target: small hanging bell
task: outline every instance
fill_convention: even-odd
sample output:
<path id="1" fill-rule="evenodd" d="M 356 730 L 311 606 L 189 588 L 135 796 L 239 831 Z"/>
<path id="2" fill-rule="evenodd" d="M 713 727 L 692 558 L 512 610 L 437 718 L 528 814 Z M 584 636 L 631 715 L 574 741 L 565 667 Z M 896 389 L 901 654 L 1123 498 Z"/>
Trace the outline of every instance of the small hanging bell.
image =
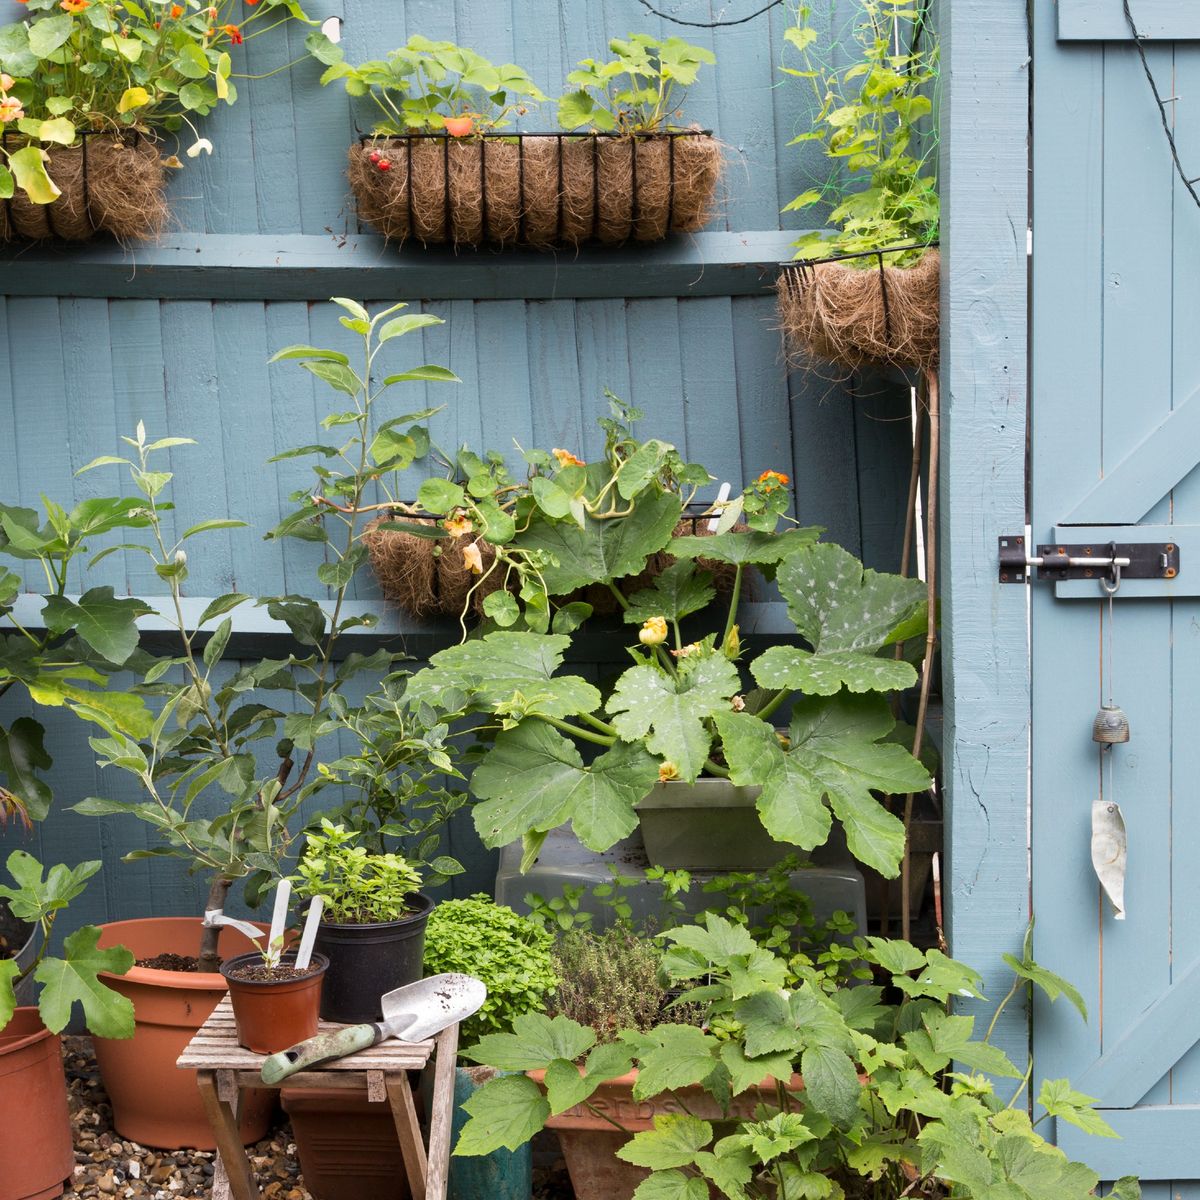
<path id="1" fill-rule="evenodd" d="M 1124 744 L 1130 740 L 1130 724 L 1125 712 L 1119 707 L 1112 705 L 1105 705 L 1100 708 L 1093 722 L 1092 740 L 1103 745 Z"/>

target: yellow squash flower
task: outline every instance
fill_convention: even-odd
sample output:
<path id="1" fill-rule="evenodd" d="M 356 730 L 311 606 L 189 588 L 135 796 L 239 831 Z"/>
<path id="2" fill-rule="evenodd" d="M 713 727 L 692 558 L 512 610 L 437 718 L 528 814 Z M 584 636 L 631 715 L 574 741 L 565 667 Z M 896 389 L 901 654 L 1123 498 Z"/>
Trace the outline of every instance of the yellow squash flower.
<path id="1" fill-rule="evenodd" d="M 658 645 L 665 641 L 668 633 L 667 622 L 663 616 L 655 616 L 645 621 L 638 634 L 639 640 L 643 645 L 650 646 Z"/>

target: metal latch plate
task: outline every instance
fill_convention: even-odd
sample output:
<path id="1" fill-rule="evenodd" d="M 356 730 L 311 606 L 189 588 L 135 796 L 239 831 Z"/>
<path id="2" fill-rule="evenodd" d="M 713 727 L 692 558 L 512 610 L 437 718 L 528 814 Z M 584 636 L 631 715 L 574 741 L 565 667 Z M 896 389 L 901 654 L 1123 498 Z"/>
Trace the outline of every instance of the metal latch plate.
<path id="1" fill-rule="evenodd" d="M 1080 544 L 1039 544 L 1036 555 L 1028 555 L 1024 536 L 1006 535 L 998 538 L 999 560 L 998 578 L 1001 583 L 1025 584 L 1031 567 L 1037 567 L 1037 580 L 1054 582 L 1110 578 L 1112 574 L 1111 564 L 1119 560 L 1121 579 L 1175 579 L 1180 571 L 1180 551 L 1177 543 L 1104 543 Z"/>

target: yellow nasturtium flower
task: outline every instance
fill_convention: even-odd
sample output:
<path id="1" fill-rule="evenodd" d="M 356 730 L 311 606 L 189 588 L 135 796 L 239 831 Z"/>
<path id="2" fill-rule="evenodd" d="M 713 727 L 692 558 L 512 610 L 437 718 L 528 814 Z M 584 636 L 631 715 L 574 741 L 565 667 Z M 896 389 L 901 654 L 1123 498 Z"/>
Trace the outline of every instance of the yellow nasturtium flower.
<path id="1" fill-rule="evenodd" d="M 463 556 L 464 562 L 469 571 L 475 574 L 482 574 L 483 568 L 481 552 L 477 543 L 471 543 L 463 548 Z"/>
<path id="2" fill-rule="evenodd" d="M 663 616 L 655 616 L 645 621 L 638 634 L 639 640 L 643 645 L 652 646 L 658 645 L 666 640 L 668 633 L 667 622 Z"/>

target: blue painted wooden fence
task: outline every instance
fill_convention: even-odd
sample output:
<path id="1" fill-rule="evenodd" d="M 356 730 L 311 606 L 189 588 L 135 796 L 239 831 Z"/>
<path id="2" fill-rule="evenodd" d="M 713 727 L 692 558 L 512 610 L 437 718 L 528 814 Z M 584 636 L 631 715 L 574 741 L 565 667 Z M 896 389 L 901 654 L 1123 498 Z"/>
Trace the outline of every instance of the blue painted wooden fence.
<path id="1" fill-rule="evenodd" d="M 316 552 L 307 542 L 264 543 L 260 536 L 287 508 L 287 494 L 307 483 L 305 463 L 263 464 L 272 453 L 313 440 L 329 398 L 294 364 L 265 365 L 272 351 L 291 343 L 339 344 L 345 337 L 329 294 L 409 301 L 446 323 L 390 345 L 388 366 L 445 363 L 463 379 L 461 386 L 413 386 L 397 404 L 447 403 L 432 425 L 439 442 L 513 450 L 513 442 L 595 453 L 606 387 L 646 409 L 650 429 L 737 486 L 768 468 L 789 472 L 796 482 L 798 515 L 880 568 L 896 567 L 907 473 L 908 394 L 893 381 L 865 378 L 844 382 L 785 369 L 770 290 L 776 262 L 789 256 L 779 210 L 820 168 L 808 152 L 784 144 L 807 124 L 809 97 L 778 74 L 784 14 L 777 9 L 769 20 L 694 36 L 717 50 L 718 64 L 692 93 L 686 116 L 715 131 L 729 149 L 724 199 L 710 231 L 657 246 L 554 255 L 389 248 L 357 227 L 343 172 L 356 117 L 340 88 L 320 89 L 316 64 L 241 84 L 241 101 L 204 125 L 216 149 L 172 180 L 173 229 L 158 246 L 0 247 L 0 493 L 6 501 L 35 505 L 41 492 L 64 502 L 110 491 L 115 473 L 73 474 L 143 419 L 150 433 L 195 437 L 200 445 L 171 451 L 178 528 L 203 517 L 234 515 L 252 528 L 211 535 L 191 553 L 188 594 L 314 592 Z M 575 60 L 602 51 L 609 36 L 668 28 L 633 0 L 468 2 L 336 0 L 312 8 L 317 17 L 341 11 L 350 57 L 377 55 L 415 32 L 456 39 L 492 57 L 522 61 L 547 91 L 557 91 Z M 85 820 L 60 809 L 89 793 L 129 795 L 125 782 L 97 772 L 81 726 L 53 718 L 48 723 L 60 811 L 38 829 L 35 848 L 50 862 L 103 856 L 107 870 L 72 916 L 82 921 L 197 911 L 200 885 L 163 860 L 120 865 L 121 854 L 147 844 L 147 829 L 128 819 Z M 459 894 L 490 886 L 494 865 L 465 819 L 455 822 L 450 846 L 471 868 L 455 885 Z M 161 596 L 162 586 L 139 560 L 113 556 L 98 566 L 94 579 L 128 595 Z M 302 54 L 298 30 L 284 43 L 269 36 L 246 43 L 244 71 L 258 75 Z M 390 627 L 417 656 L 453 635 L 392 618 Z M 269 647 L 270 635 L 240 626 L 231 654 Z M 708 19 L 708 5 L 679 4 L 679 15 Z M 378 594 L 367 584 L 355 600 L 378 607 Z M 0 0 L 0 19 L 23 11 L 10 0 Z M 10 830 L 0 848 L 21 843 Z"/>

